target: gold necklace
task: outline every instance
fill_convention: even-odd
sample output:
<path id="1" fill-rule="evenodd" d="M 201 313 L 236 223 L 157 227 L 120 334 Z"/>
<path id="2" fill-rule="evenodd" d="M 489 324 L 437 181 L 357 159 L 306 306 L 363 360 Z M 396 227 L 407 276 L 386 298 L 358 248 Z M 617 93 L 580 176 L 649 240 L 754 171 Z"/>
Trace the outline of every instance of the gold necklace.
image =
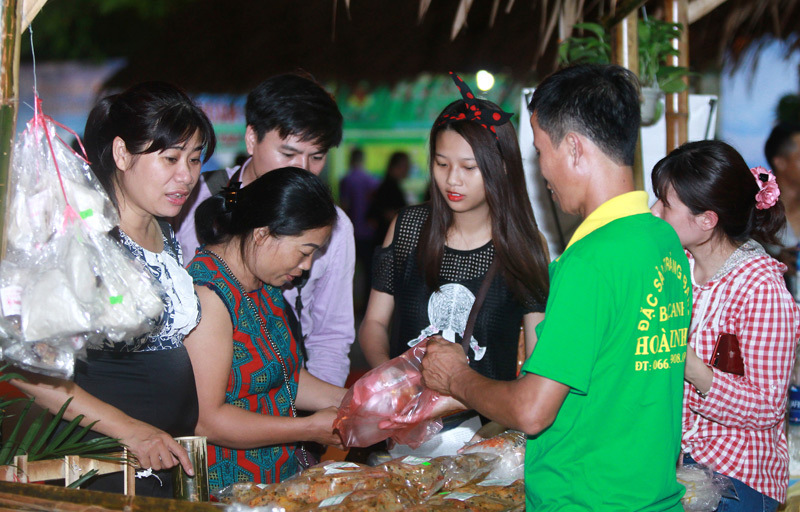
<path id="1" fill-rule="evenodd" d="M 273 340 L 253 299 L 249 296 L 236 276 L 222 257 L 209 249 L 203 248 L 198 253 L 204 253 L 209 255 L 216 259 L 227 272 L 230 276 L 231 280 L 243 297 L 249 308 L 259 324 L 260 331 L 265 337 L 270 347 L 278 360 L 280 364 L 284 380 L 284 385 L 288 395 L 292 417 L 297 417 L 297 412 L 294 399 L 289 384 L 289 374 L 284 360 L 278 346 Z M 301 451 L 303 458 L 302 462 L 308 467 L 309 463 L 307 453 L 302 445 L 299 441 L 297 444 Z"/>

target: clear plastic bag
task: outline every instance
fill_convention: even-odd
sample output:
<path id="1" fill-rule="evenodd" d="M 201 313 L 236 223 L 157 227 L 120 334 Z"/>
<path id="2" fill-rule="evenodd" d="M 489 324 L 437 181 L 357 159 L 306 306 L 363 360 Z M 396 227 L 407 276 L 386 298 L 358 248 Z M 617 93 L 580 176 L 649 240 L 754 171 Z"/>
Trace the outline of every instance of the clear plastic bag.
<path id="1" fill-rule="evenodd" d="M 686 464 L 677 468 L 677 481 L 686 487 L 686 492 L 682 499 L 684 510 L 688 512 L 708 512 L 716 510 L 723 496 L 734 496 L 733 486 L 729 479 L 720 475 L 715 475 L 711 469 L 701 464 Z"/>
<path id="2" fill-rule="evenodd" d="M 56 135 L 55 124 L 37 108 L 37 114 L 16 142 L 10 183 L 9 222 L 7 232 L 8 250 L 0 268 L 0 291 L 3 358 L 26 369 L 63 378 L 71 377 L 75 356 L 80 357 L 86 345 L 100 343 L 106 338 L 116 342 L 131 341 L 157 328 L 164 308 L 161 285 L 107 232 L 120 222 L 115 208 L 85 161 Z"/>
<path id="3" fill-rule="evenodd" d="M 389 485 L 403 486 L 405 481 L 381 468 L 365 466 L 356 463 L 326 461 L 310 468 L 280 483 L 267 485 L 258 495 L 249 501 L 249 506 L 283 506 L 287 512 L 299 509 L 348 492 L 379 489 Z"/>
<path id="4" fill-rule="evenodd" d="M 459 453 L 466 454 L 475 454 L 480 453 L 491 454 L 499 456 L 491 471 L 486 477 L 490 479 L 513 480 L 524 478 L 524 465 L 525 459 L 526 437 L 524 433 L 513 430 L 508 430 L 498 435 L 466 446 Z"/>
<path id="5" fill-rule="evenodd" d="M 395 442 L 416 448 L 442 429 L 441 419 L 430 417 L 441 395 L 423 386 L 420 364 L 425 352 L 426 343 L 420 343 L 401 355 L 382 364 L 368 372 L 352 385 L 344 397 L 333 425 L 346 447 L 367 447 L 391 437 Z M 407 427 L 390 430 L 381 429 L 379 425 L 392 421 L 404 421 Z"/>

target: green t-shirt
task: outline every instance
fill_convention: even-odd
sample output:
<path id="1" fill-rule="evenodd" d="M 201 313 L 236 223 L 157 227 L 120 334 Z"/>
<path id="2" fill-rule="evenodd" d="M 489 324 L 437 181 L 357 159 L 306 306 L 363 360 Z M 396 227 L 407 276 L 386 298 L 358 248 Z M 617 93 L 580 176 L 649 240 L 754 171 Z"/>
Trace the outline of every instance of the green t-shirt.
<path id="1" fill-rule="evenodd" d="M 676 481 L 676 464 L 680 452 L 683 375 L 692 296 L 688 262 L 675 231 L 666 223 L 647 212 L 615 219 L 573 243 L 550 267 L 551 287 L 544 320 L 537 329 L 540 341 L 522 369 L 564 384 L 571 388 L 552 426 L 527 441 L 525 480 L 528 510 L 680 511 L 684 487 Z"/>

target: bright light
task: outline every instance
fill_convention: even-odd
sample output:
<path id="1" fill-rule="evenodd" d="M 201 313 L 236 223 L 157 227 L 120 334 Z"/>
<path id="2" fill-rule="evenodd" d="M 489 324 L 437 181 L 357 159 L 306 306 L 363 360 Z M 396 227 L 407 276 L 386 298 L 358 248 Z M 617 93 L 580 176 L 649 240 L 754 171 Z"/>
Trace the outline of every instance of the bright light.
<path id="1" fill-rule="evenodd" d="M 484 70 L 480 70 L 476 75 L 477 84 L 478 88 L 482 91 L 486 91 L 490 90 L 493 86 L 495 81 L 494 76 L 489 72 Z"/>

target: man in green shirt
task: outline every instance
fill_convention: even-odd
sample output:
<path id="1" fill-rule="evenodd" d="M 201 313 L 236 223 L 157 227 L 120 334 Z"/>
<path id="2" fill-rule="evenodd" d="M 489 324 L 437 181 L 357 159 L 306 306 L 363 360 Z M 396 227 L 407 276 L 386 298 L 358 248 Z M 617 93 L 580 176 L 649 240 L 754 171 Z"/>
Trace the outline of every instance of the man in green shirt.
<path id="1" fill-rule="evenodd" d="M 675 472 L 680 450 L 683 372 L 691 308 L 691 285 L 688 262 L 673 228 L 649 213 L 646 192 L 634 191 L 632 167 L 640 120 L 637 79 L 631 72 L 616 66 L 577 66 L 552 74 L 537 89 L 529 106 L 540 169 L 561 209 L 584 218 L 563 254 L 550 265 L 551 288 L 543 322 L 537 327 L 538 341 L 518 380 L 510 382 L 492 381 L 469 369 L 461 347 L 439 340 L 430 342 L 422 366 L 427 386 L 452 396 L 489 418 L 528 434 L 525 475 L 527 510 L 680 511 L 683 488 L 677 481 Z"/>

